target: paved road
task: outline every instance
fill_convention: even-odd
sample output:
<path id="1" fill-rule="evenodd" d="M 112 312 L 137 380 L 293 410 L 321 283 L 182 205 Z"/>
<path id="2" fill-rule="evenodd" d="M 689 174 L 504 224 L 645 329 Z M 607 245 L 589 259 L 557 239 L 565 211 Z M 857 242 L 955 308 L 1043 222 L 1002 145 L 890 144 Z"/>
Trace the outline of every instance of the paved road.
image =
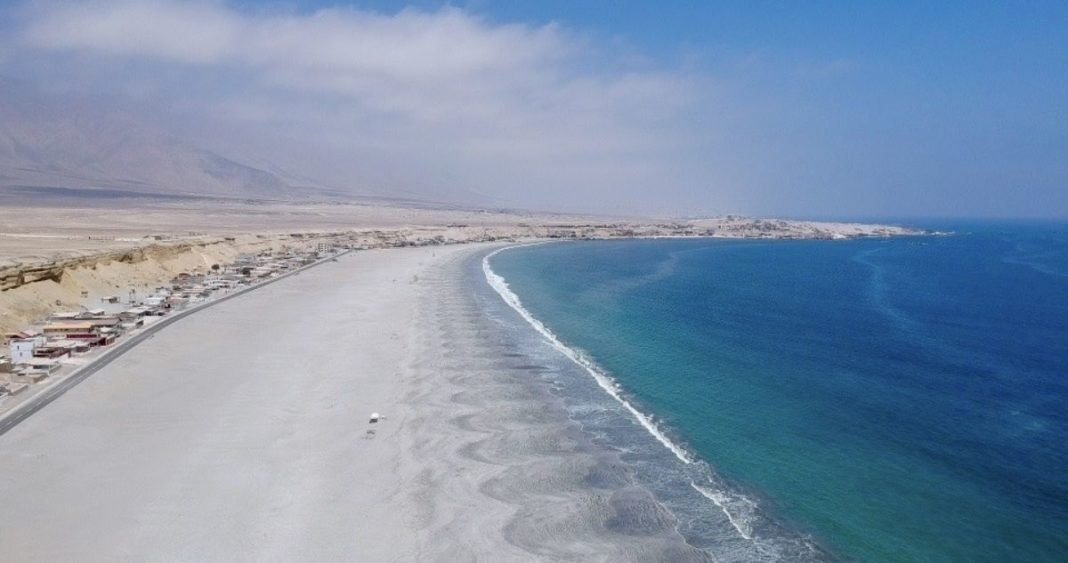
<path id="1" fill-rule="evenodd" d="M 51 403 L 0 436 L 0 561 L 125 561 L 344 560 L 359 552 L 379 561 L 403 544 L 411 515 L 401 512 L 398 497 L 406 490 L 396 482 L 397 431 L 403 421 L 398 374 L 408 360 L 409 331 L 415 320 L 417 282 L 433 253 L 452 252 L 440 247 L 359 252 L 190 315 L 102 366 L 78 385 L 56 390 Z M 365 437 L 370 412 L 386 415 L 372 440 Z"/>
<path id="2" fill-rule="evenodd" d="M 121 340 L 110 349 L 87 365 L 66 376 L 61 380 L 18 406 L 13 410 L 0 415 L 0 437 L 25 420 L 137 345 L 178 320 L 214 305 L 255 290 L 305 270 L 333 260 L 325 259 L 252 286 L 225 295 L 181 312 L 175 313 L 152 324 L 139 334 Z"/>

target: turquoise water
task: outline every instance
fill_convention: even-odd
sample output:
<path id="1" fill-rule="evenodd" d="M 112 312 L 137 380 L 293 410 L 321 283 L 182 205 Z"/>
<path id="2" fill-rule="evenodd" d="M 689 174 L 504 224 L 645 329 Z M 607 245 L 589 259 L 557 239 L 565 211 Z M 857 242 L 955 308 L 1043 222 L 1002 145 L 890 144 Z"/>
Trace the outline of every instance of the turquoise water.
<path id="1" fill-rule="evenodd" d="M 492 269 L 505 278 L 526 308 L 569 345 L 583 351 L 616 380 L 643 412 L 654 414 L 672 437 L 711 466 L 717 475 L 758 502 L 759 511 L 809 535 L 835 556 L 872 561 L 1062 561 L 1068 559 L 1068 232 L 1064 225 L 954 225 L 955 236 L 849 241 L 640 240 L 557 243 L 508 250 L 491 258 Z"/>

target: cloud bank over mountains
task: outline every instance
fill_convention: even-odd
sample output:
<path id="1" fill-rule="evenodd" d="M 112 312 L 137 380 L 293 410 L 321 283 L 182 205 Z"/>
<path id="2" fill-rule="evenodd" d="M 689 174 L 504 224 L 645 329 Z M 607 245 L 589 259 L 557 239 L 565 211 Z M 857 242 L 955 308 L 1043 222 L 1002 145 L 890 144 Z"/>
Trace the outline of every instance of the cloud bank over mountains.
<path id="1" fill-rule="evenodd" d="M 1068 39 L 1064 6 L 888 6 L 850 3 L 819 11 L 803 5 L 698 4 L 683 6 L 610 2 L 512 4 L 476 1 L 469 6 L 383 11 L 318 1 L 176 0 L 17 0 L 0 8 L 0 94 L 20 92 L 43 108 L 20 116 L 19 132 L 72 130 L 90 149 L 69 159 L 45 158 L 46 139 L 19 140 L 12 124 L 0 122 L 0 134 L 9 150 L 1 172 L 23 179 L 47 162 L 74 178 L 86 170 L 96 146 L 125 146 L 89 175 L 95 185 L 142 185 L 186 192 L 254 193 L 269 178 L 267 193 L 298 193 L 303 186 L 366 195 L 533 209 L 693 215 L 726 212 L 809 217 L 992 216 L 1066 216 L 1068 208 L 1064 54 Z M 95 121 L 117 112 L 139 125 L 127 140 Z M 82 116 L 42 109 L 57 100 L 63 108 L 81 107 Z M 151 162 L 177 152 L 168 162 Z"/>
<path id="2" fill-rule="evenodd" d="M 146 1 L 31 3 L 14 10 L 3 68 L 62 91 L 101 94 L 156 116 L 158 123 L 225 153 L 275 161 L 333 188 L 489 204 L 556 208 L 604 206 L 606 198 L 622 202 L 610 211 L 637 210 L 644 194 L 687 182 L 683 156 L 688 132 L 687 112 L 696 103 L 696 79 L 683 72 L 658 69 L 609 41 L 582 36 L 555 25 L 496 24 L 457 8 L 381 14 L 344 7 L 310 11 L 242 11 L 221 2 Z"/>

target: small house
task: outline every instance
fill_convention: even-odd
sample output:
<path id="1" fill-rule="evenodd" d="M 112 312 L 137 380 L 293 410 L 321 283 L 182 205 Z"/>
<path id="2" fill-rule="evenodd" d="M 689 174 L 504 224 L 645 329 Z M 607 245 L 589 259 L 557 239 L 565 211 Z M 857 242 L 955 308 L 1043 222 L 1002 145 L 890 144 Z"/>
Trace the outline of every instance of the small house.
<path id="1" fill-rule="evenodd" d="M 61 336 L 72 333 L 80 333 L 91 332 L 94 326 L 91 321 L 66 321 L 64 322 L 55 322 L 44 326 L 42 330 L 46 336 Z"/>
<path id="2" fill-rule="evenodd" d="M 57 360 L 62 357 L 69 356 L 70 352 L 67 348 L 48 345 L 36 347 L 33 352 L 33 357 L 22 363 L 27 364 L 39 359 L 50 360 Z"/>
<path id="3" fill-rule="evenodd" d="M 35 348 L 42 346 L 46 343 L 46 339 L 43 335 L 36 331 L 30 330 L 24 330 L 9 336 L 11 338 L 9 342 L 10 358 L 13 363 L 20 363 L 25 360 L 33 357 Z"/>
<path id="4" fill-rule="evenodd" d="M 61 311 L 59 312 L 55 312 L 50 315 L 50 319 L 58 321 L 62 321 L 77 320 L 82 313 L 75 311 Z"/>
<path id="5" fill-rule="evenodd" d="M 11 361 L 17 364 L 22 363 L 34 357 L 34 351 L 40 344 L 37 339 L 12 339 L 9 344 Z"/>
<path id="6" fill-rule="evenodd" d="M 30 368 L 29 372 L 35 372 L 47 374 L 53 373 L 59 369 L 60 365 L 56 360 L 47 358 L 33 358 L 25 364 Z"/>
<path id="7" fill-rule="evenodd" d="M 131 321 L 145 317 L 148 313 L 149 309 L 145 307 L 134 307 L 122 312 L 118 315 L 121 320 L 127 321 Z"/>
<path id="8" fill-rule="evenodd" d="M 20 377 L 33 383 L 38 383 L 48 378 L 49 372 L 38 370 L 34 370 L 26 371 L 20 374 Z"/>
<path id="9" fill-rule="evenodd" d="M 108 329 L 113 329 L 121 324 L 121 319 L 117 317 L 104 317 L 98 318 L 88 319 L 91 324 L 94 331 L 99 332 Z"/>

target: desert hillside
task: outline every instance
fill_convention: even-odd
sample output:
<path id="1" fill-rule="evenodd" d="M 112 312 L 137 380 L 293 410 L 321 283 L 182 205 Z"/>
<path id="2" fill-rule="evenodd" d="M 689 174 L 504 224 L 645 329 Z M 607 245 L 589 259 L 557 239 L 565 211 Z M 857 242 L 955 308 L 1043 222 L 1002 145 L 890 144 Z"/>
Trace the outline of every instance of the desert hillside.
<path id="1" fill-rule="evenodd" d="M 313 194 L 322 197 L 323 191 L 259 167 L 249 165 L 166 134 L 122 112 L 98 107 L 84 100 L 35 96 L 0 83 L 0 190 L 30 196 L 73 190 L 104 194 L 123 192 L 161 196 L 182 196 L 195 195 L 228 198 L 289 199 Z"/>

